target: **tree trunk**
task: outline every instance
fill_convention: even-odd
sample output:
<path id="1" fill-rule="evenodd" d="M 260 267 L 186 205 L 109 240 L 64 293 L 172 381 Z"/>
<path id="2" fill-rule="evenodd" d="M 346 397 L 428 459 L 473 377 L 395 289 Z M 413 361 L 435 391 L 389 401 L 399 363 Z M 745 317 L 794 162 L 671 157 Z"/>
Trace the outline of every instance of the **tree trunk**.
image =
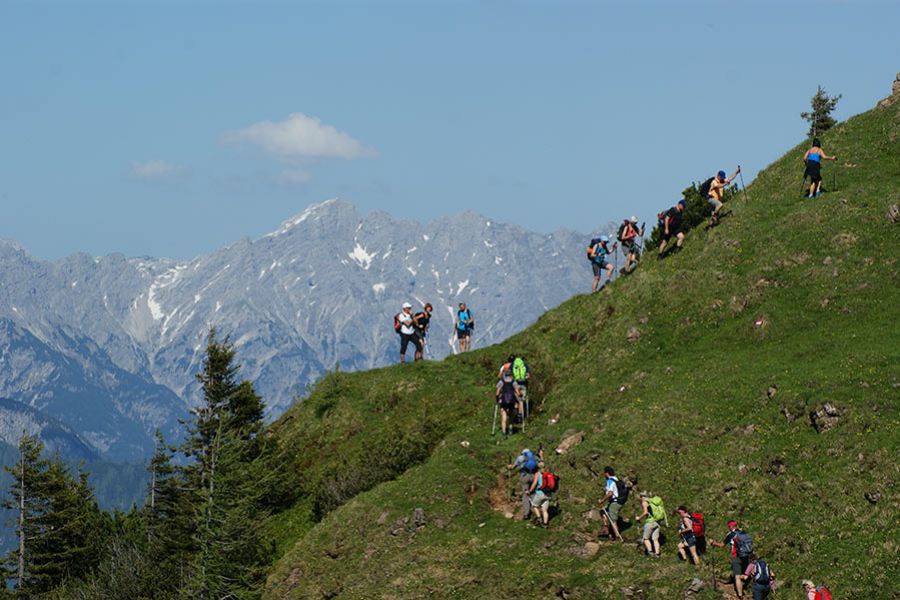
<path id="1" fill-rule="evenodd" d="M 20 484 L 18 524 L 19 532 L 18 564 L 16 589 L 23 589 L 25 562 L 25 496 L 26 492 L 25 481 L 25 459 L 23 450 L 20 445 Z"/>

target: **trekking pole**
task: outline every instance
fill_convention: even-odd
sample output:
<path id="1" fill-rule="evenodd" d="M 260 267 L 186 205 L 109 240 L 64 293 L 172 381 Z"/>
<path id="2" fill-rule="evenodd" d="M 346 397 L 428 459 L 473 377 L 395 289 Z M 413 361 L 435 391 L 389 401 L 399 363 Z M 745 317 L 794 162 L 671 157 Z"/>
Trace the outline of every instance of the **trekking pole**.
<path id="1" fill-rule="evenodd" d="M 742 192 L 746 200 L 747 197 L 746 190 L 744 183 L 743 177 L 740 165 L 738 165 L 739 175 L 741 183 Z"/>
<path id="2" fill-rule="evenodd" d="M 496 422 L 497 418 L 498 410 L 498 406 L 496 402 L 494 404 L 494 413 L 492 425 L 491 436 L 495 435 Z"/>

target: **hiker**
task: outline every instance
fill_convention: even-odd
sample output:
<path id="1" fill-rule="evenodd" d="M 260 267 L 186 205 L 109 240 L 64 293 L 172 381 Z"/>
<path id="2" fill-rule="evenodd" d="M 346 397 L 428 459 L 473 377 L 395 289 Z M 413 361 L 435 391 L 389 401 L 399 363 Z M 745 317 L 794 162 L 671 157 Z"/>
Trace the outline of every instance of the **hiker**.
<path id="1" fill-rule="evenodd" d="M 395 330 L 400 336 L 400 363 L 404 363 L 406 351 L 411 342 L 415 348 L 415 360 L 420 360 L 422 351 L 421 342 L 416 333 L 413 316 L 411 312 L 412 306 L 409 302 L 404 302 L 400 313 L 395 316 L 394 321 Z"/>
<path id="2" fill-rule="evenodd" d="M 701 567 L 701 561 L 698 554 L 697 541 L 697 529 L 698 525 L 697 520 L 684 505 L 677 507 L 676 512 L 679 517 L 679 530 L 680 540 L 677 545 L 677 550 L 682 560 L 688 561 L 688 552 L 690 555 L 690 559 L 696 567 Z M 702 526 L 703 521 L 701 514 L 700 519 L 700 525 Z"/>
<path id="3" fill-rule="evenodd" d="M 804 178 L 809 177 L 811 181 L 809 189 L 806 194 L 806 198 L 818 197 L 821 192 L 821 187 L 822 179 L 820 169 L 822 160 L 836 160 L 836 155 L 828 157 L 821 147 L 820 142 L 818 138 L 813 138 L 812 146 L 804 155 L 803 160 L 806 166 L 804 174 Z"/>
<path id="4" fill-rule="evenodd" d="M 734 586 L 736 595 L 741 598 L 743 590 L 743 581 L 741 577 L 745 572 L 749 564 L 749 558 L 753 550 L 752 545 L 752 539 L 748 534 L 738 527 L 737 521 L 732 520 L 727 523 L 729 531 L 722 542 L 718 542 L 714 540 L 709 540 L 710 544 L 716 547 L 723 548 L 728 545 L 730 549 L 732 572 L 734 579 Z"/>
<path id="5" fill-rule="evenodd" d="M 413 318 L 415 330 L 415 332 L 420 344 L 420 348 L 417 353 L 416 360 L 422 358 L 426 344 L 426 336 L 430 321 L 433 308 L 430 303 L 426 303 L 424 306 L 422 311 L 415 314 Z"/>
<path id="6" fill-rule="evenodd" d="M 556 483 L 556 477 L 553 473 L 544 470 L 544 462 L 538 463 L 538 469 L 533 478 L 531 486 L 529 490 L 530 494 L 530 501 L 533 513 L 542 528 L 547 528 L 549 524 L 549 516 L 550 494 L 555 491 Z"/>
<path id="7" fill-rule="evenodd" d="M 624 274 L 628 274 L 636 268 L 637 258 L 637 237 L 643 237 L 644 231 L 642 227 L 639 231 L 637 224 L 638 220 L 636 216 L 632 216 L 629 220 L 625 220 L 619 229 L 617 237 L 622 244 L 623 250 L 626 256 L 625 266 L 621 272 Z"/>
<path id="8" fill-rule="evenodd" d="M 461 302 L 457 313 L 456 322 L 456 330 L 461 352 L 469 352 L 471 343 L 471 333 L 474 328 L 474 318 L 470 309 L 468 309 L 465 303 Z"/>
<path id="9" fill-rule="evenodd" d="M 511 376 L 497 382 L 496 389 L 496 400 L 501 413 L 501 432 L 504 437 L 512 433 L 512 411 L 516 410 L 520 399 L 520 392 L 518 386 Z"/>
<path id="10" fill-rule="evenodd" d="M 608 247 L 609 241 L 609 236 L 602 235 L 598 238 L 593 238 L 588 249 L 588 257 L 591 262 L 594 277 L 592 289 L 592 293 L 603 289 L 611 280 L 615 266 L 613 262 L 609 261 L 608 256 L 617 246 L 615 243 L 612 250 Z M 605 269 L 607 275 L 606 284 L 599 285 L 602 273 Z"/>
<path id="11" fill-rule="evenodd" d="M 816 586 L 811 580 L 803 580 L 802 585 L 807 595 L 805 600 L 833 600 L 833 597 L 827 587 L 823 585 Z"/>
<path id="12" fill-rule="evenodd" d="M 765 561 L 752 552 L 749 557 L 748 565 L 744 572 L 739 577 L 744 581 L 752 581 L 752 594 L 753 600 L 766 600 L 769 596 L 775 576 L 774 572 L 770 568 Z"/>
<path id="13" fill-rule="evenodd" d="M 658 252 L 658 259 L 662 259 L 670 238 L 674 235 L 676 238 L 676 246 L 673 251 L 677 253 L 681 250 L 684 240 L 684 234 L 681 230 L 683 212 L 686 206 L 686 201 L 682 199 L 673 207 L 669 209 L 660 218 L 661 231 L 660 234 L 661 241 Z"/>
<path id="14" fill-rule="evenodd" d="M 519 393 L 517 408 L 518 413 L 517 424 L 524 424 L 524 420 L 527 415 L 528 409 L 526 402 L 527 398 L 527 387 L 530 376 L 530 368 L 522 356 L 510 355 L 507 360 L 500 368 L 498 375 L 498 380 L 512 380 L 517 384 Z"/>
<path id="15" fill-rule="evenodd" d="M 624 542 L 619 530 L 618 523 L 620 510 L 627 500 L 629 490 L 626 485 L 615 476 L 615 470 L 610 466 L 604 467 L 604 473 L 607 478 L 604 497 L 598 502 L 604 507 L 602 512 L 605 528 L 609 531 L 611 530 L 615 541 L 620 542 Z"/>
<path id="16" fill-rule="evenodd" d="M 543 462 L 543 453 L 541 448 L 536 456 L 529 448 L 524 448 L 515 461 L 506 467 L 511 470 L 516 469 L 519 471 L 519 487 L 521 499 L 521 506 L 520 517 L 524 520 L 528 520 L 531 515 L 532 504 L 531 503 L 531 489 L 534 477 L 539 468 L 539 462 Z"/>
<path id="17" fill-rule="evenodd" d="M 719 212 L 723 205 L 724 193 L 728 186 L 741 171 L 739 166 L 733 175 L 726 178 L 726 173 L 722 170 L 718 171 L 717 175 L 708 182 L 707 200 L 713 210 L 711 218 L 712 225 L 718 224 L 719 220 Z M 701 187 L 701 191 L 707 185 L 706 181 Z"/>
<path id="18" fill-rule="evenodd" d="M 642 537 L 642 541 L 645 548 L 645 556 L 649 557 L 660 558 L 660 546 L 659 539 L 661 526 L 664 522 L 667 526 L 667 517 L 661 497 L 657 496 L 651 496 L 648 491 L 643 491 L 639 494 L 642 510 L 641 514 L 635 516 L 635 521 L 645 520 Z"/>

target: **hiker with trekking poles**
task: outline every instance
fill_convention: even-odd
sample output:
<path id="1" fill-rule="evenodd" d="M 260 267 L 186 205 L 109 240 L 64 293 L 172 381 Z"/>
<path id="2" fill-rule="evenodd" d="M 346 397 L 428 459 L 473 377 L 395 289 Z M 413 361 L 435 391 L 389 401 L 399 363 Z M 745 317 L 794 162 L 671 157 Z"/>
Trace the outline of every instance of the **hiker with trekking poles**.
<path id="1" fill-rule="evenodd" d="M 587 250 L 587 257 L 591 264 L 594 277 L 592 288 L 592 293 L 602 290 L 611 281 L 615 267 L 615 262 L 609 259 L 609 254 L 617 249 L 618 243 L 614 244 L 612 249 L 609 248 L 609 237 L 604 234 L 599 237 L 591 239 L 590 243 Z M 606 282 L 602 285 L 599 284 L 604 270 L 607 274 Z"/>
<path id="2" fill-rule="evenodd" d="M 681 229 L 683 213 L 686 206 L 686 202 L 683 198 L 674 206 L 664 213 L 659 214 L 660 236 L 661 240 L 658 251 L 657 259 L 662 259 L 665 255 L 666 248 L 672 236 L 676 236 L 676 246 L 671 252 L 675 253 L 679 252 L 682 248 L 685 236 Z"/>
<path id="3" fill-rule="evenodd" d="M 805 152 L 803 159 L 805 164 L 804 181 L 808 176 L 810 179 L 810 185 L 806 195 L 807 199 L 820 196 L 822 179 L 821 172 L 821 160 L 837 160 L 836 155 L 829 157 L 821 147 L 819 139 L 815 137 L 812 142 L 812 147 Z"/>
<path id="4" fill-rule="evenodd" d="M 498 380 L 502 380 L 506 377 L 511 377 L 517 385 L 519 390 L 519 399 L 517 403 L 517 407 L 516 424 L 520 425 L 523 433 L 525 430 L 525 422 L 530 410 L 527 393 L 530 376 L 530 368 L 522 356 L 510 355 L 507 360 L 501 367 L 498 374 Z"/>
<path id="5" fill-rule="evenodd" d="M 623 252 L 626 256 L 625 266 L 619 273 L 629 275 L 637 266 L 639 248 L 637 242 L 638 235 L 642 238 L 644 234 L 645 224 L 638 228 L 637 225 L 638 220 L 636 216 L 633 216 L 629 219 L 624 221 L 617 232 L 617 240 L 622 243 Z"/>
<path id="6" fill-rule="evenodd" d="M 660 544 L 659 539 L 661 526 L 668 523 L 663 501 L 660 496 L 653 496 L 647 491 L 642 491 L 639 495 L 642 511 L 640 514 L 635 516 L 635 521 L 640 522 L 643 518 L 644 522 L 642 537 L 646 557 L 656 558 L 660 558 Z"/>
<path id="7" fill-rule="evenodd" d="M 728 186 L 741 172 L 740 165 L 730 177 L 726 177 L 725 170 L 718 171 L 717 175 L 707 180 L 701 184 L 700 192 L 707 200 L 712 209 L 711 224 L 716 226 L 719 222 L 719 214 L 723 205 L 724 193 Z"/>
<path id="8" fill-rule="evenodd" d="M 514 419 L 514 414 L 521 400 L 521 392 L 519 387 L 514 380 L 511 372 L 502 377 L 497 383 L 495 392 L 496 404 L 494 410 L 494 417 L 492 427 L 492 434 L 494 436 L 498 409 L 501 417 L 501 433 L 503 437 L 512 434 Z"/>
<path id="9" fill-rule="evenodd" d="M 409 302 L 404 302 L 401 311 L 394 316 L 394 331 L 400 335 L 400 364 L 405 363 L 405 355 L 410 342 L 415 348 L 415 360 L 420 360 L 422 356 L 422 342 L 416 334 L 414 319 L 411 312 L 412 306 Z"/>
<path id="10" fill-rule="evenodd" d="M 430 303 L 426 303 L 421 312 L 416 313 L 413 317 L 415 331 L 420 343 L 420 349 L 417 353 L 416 360 L 421 359 L 427 348 L 427 343 L 426 336 L 430 321 L 433 308 Z"/>
<path id="11" fill-rule="evenodd" d="M 727 525 L 729 530 L 722 543 L 714 540 L 709 540 L 710 545 L 720 548 L 729 547 L 731 560 L 732 573 L 734 580 L 734 585 L 735 593 L 739 599 L 742 597 L 743 589 L 743 580 L 741 576 L 746 572 L 750 562 L 750 556 L 753 551 L 752 539 L 750 535 L 738 527 L 738 523 L 732 519 Z"/>
<path id="12" fill-rule="evenodd" d="M 530 449 L 524 448 L 515 461 L 506 467 L 510 470 L 515 469 L 519 471 L 519 489 L 521 500 L 521 505 L 520 516 L 522 520 L 528 520 L 532 514 L 531 492 L 533 480 L 539 469 L 539 464 L 543 462 L 543 451 L 540 447 L 537 454 L 533 453 Z"/>

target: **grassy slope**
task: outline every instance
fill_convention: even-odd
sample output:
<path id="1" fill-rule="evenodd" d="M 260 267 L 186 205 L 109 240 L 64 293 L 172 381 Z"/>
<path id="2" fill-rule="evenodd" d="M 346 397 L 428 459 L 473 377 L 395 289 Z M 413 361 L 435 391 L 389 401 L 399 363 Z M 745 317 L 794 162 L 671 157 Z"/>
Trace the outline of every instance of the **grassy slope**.
<path id="1" fill-rule="evenodd" d="M 268 524 L 282 554 L 268 580 L 268 598 L 302 598 L 516 597 L 546 598 L 565 587 L 571 599 L 617 597 L 624 586 L 639 585 L 650 598 L 678 598 L 696 572 L 675 559 L 673 533 L 658 563 L 644 560 L 632 546 L 604 545 L 593 559 L 578 558 L 572 551 L 599 528 L 581 515 L 595 504 L 603 482 L 596 476 L 607 462 L 663 497 L 670 509 L 682 502 L 705 512 L 711 536 L 723 535 L 725 521 L 735 515 L 754 536 L 758 548 L 798 598 L 800 577 L 826 578 L 839 598 L 887 598 L 900 584 L 897 535 L 900 354 L 899 229 L 884 218 L 888 204 L 900 202 L 900 114 L 897 107 L 857 116 L 824 136 L 825 148 L 842 156 L 838 190 L 810 203 L 799 198 L 802 148 L 796 148 L 759 175 L 748 195 L 728 205 L 734 214 L 715 230 L 690 232 L 684 252 L 661 263 L 649 259 L 637 273 L 600 295 L 578 296 L 543 316 L 533 327 L 495 347 L 445 361 L 332 377 L 276 424 L 275 431 L 289 453 L 284 474 L 307 493 Z M 488 503 L 488 492 L 522 445 L 554 447 L 569 427 L 586 432 L 585 443 L 550 463 L 561 476 L 560 512 L 546 532 L 506 518 Z M 526 435 L 499 442 L 488 434 L 492 407 L 488 397 L 495 367 L 510 350 L 527 354 L 539 379 L 541 405 Z M 824 400 L 847 409 L 837 428 L 819 435 L 810 425 L 808 412 Z M 416 533 L 390 534 L 396 519 L 411 515 L 413 508 L 423 506 L 429 525 Z M 397 478 L 357 495 L 313 524 L 313 505 L 329 508 L 416 463 Z M 354 474 L 364 459 L 376 465 L 369 481 Z M 643 332 L 638 342 L 626 342 L 626 331 L 635 325 Z M 713 553 L 720 573 L 728 566 L 723 551 Z M 631 500 L 622 513 L 630 520 L 638 506 Z M 864 500 L 865 492 L 881 493 L 876 505 Z M 774 382 L 779 393 L 769 400 L 764 390 Z M 547 416 L 558 413 L 561 423 L 549 426 Z M 782 408 L 798 417 L 789 422 Z M 699 598 L 719 597 L 707 590 Z"/>

